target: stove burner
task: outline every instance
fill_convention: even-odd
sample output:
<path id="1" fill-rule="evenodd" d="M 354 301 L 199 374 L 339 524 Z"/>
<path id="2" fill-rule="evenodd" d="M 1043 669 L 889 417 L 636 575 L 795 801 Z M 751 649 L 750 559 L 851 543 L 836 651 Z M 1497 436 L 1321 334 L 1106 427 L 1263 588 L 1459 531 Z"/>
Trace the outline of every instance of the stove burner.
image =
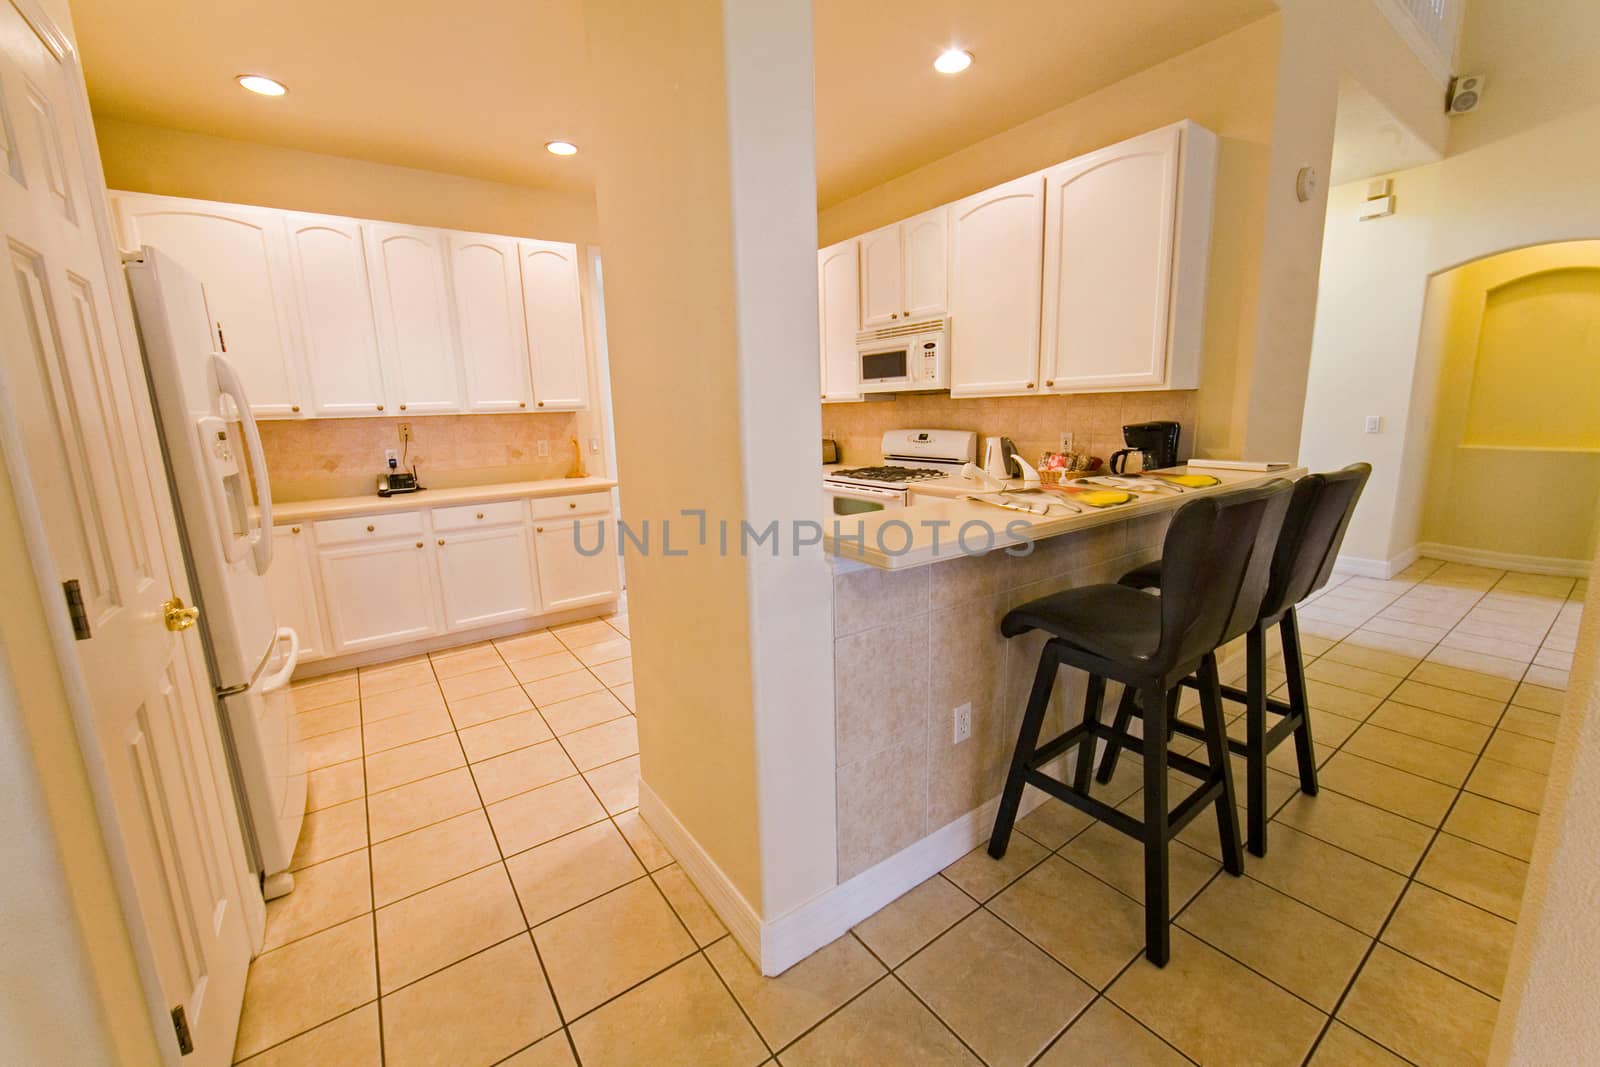
<path id="1" fill-rule="evenodd" d="M 833 471 L 830 477 L 889 482 L 914 482 L 949 477 L 948 472 L 930 468 L 912 468 L 890 465 Z"/>

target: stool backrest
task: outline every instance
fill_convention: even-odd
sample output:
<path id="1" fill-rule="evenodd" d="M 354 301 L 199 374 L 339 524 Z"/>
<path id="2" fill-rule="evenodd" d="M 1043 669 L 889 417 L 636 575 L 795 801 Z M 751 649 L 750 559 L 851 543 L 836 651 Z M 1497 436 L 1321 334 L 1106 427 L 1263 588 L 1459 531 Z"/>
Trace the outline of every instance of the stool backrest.
<path id="1" fill-rule="evenodd" d="M 1275 619 L 1327 583 L 1358 501 L 1371 472 L 1370 464 L 1356 463 L 1334 472 L 1308 475 L 1295 483 L 1274 555 L 1271 578 L 1260 614 L 1265 619 Z"/>
<path id="2" fill-rule="evenodd" d="M 1255 623 L 1268 588 L 1274 551 L 1292 491 L 1292 484 L 1280 478 L 1261 486 L 1198 498 L 1179 507 L 1165 536 L 1162 567 L 1162 635 L 1151 665 L 1162 671 L 1191 663 L 1228 641 L 1243 634 Z"/>

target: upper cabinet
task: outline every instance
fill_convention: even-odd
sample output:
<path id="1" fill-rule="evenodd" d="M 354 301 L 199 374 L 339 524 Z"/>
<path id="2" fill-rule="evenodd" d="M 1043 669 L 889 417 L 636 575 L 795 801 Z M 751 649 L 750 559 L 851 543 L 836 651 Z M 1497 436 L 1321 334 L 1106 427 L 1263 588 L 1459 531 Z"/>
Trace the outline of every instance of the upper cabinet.
<path id="1" fill-rule="evenodd" d="M 570 411 L 588 407 L 590 375 L 578 245 L 461 232 L 115 191 L 110 200 L 124 248 L 154 245 L 186 266 L 204 285 L 218 343 L 241 371 L 257 418 L 336 417 L 473 412 Z"/>
<path id="2" fill-rule="evenodd" d="M 304 399 L 294 318 L 289 262 L 281 213 L 249 207 L 144 195 L 113 194 L 112 201 L 123 245 L 130 250 L 146 245 L 156 246 L 202 280 L 216 341 L 240 373 L 253 409 L 264 416 L 294 416 L 301 413 Z"/>
<path id="3" fill-rule="evenodd" d="M 588 405 L 588 369 L 580 285 L 580 269 L 577 245 L 524 239 L 520 243 L 522 298 L 531 364 L 534 407 L 543 411 L 578 410 Z"/>
<path id="4" fill-rule="evenodd" d="M 946 311 L 947 291 L 946 233 L 947 209 L 940 208 L 860 237 L 860 318 L 862 330 L 883 327 L 899 321 L 922 319 L 941 315 Z"/>
<path id="5" fill-rule="evenodd" d="M 372 414 L 384 409 L 385 386 L 360 223 L 345 218 L 292 214 L 285 217 L 296 310 L 300 321 L 310 415 L 334 417 Z"/>
<path id="6" fill-rule="evenodd" d="M 950 247 L 951 396 L 976 397 L 1035 393 L 1037 383 L 1043 222 L 1045 211 L 1045 182 L 1040 175 L 1029 175 L 957 202 L 949 208 Z"/>
<path id="7" fill-rule="evenodd" d="M 858 249 L 859 241 L 852 239 L 821 250 L 818 255 L 818 269 L 821 400 L 829 402 L 861 400 L 856 338 L 860 325 L 860 283 Z"/>
<path id="8" fill-rule="evenodd" d="M 1197 388 L 1200 327 L 1209 240 L 1210 201 L 1215 169 L 1215 136 L 1187 123 L 1158 130 L 1047 170 L 1040 367 L 1043 389 L 1050 392 L 1101 391 L 1140 388 Z M 1192 199 L 1190 211 L 1179 210 L 1184 192 Z"/>
<path id="9" fill-rule="evenodd" d="M 524 317 L 516 239 L 458 233 L 449 235 L 450 268 L 465 380 L 466 409 L 475 412 L 506 412 L 526 409 L 531 402 L 528 340 Z"/>
<path id="10" fill-rule="evenodd" d="M 460 361 L 456 344 L 448 279 L 446 241 L 440 231 L 370 222 L 364 226 L 375 306 L 378 310 L 379 336 L 397 411 L 417 414 L 454 412 L 462 409 Z"/>

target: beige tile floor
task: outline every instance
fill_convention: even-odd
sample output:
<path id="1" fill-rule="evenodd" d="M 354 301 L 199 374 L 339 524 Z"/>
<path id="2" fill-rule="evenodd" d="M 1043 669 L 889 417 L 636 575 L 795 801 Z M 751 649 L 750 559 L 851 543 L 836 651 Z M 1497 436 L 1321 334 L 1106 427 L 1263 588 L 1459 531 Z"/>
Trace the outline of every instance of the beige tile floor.
<path id="1" fill-rule="evenodd" d="M 295 893 L 269 905 L 267 949 L 252 966 L 236 1056 L 252 1064 L 785 1064 L 1482 1063 L 1497 1004 L 1582 602 L 1583 583 L 1423 561 L 1392 581 L 1338 580 L 1303 609 L 1323 791 L 1313 799 L 1296 792 L 1290 746 L 1273 755 L 1271 849 L 1238 879 L 1219 873 L 1214 828 L 1197 819 L 1173 848 L 1173 961 L 1159 971 L 1143 960 L 1138 846 L 1052 801 L 1025 818 L 1004 862 L 976 850 L 776 980 L 761 978 L 636 813 L 637 756 L 626 616 L 583 623 L 311 682 L 296 691 L 315 771 Z M 1138 760 L 1125 759 L 1106 794 L 1136 803 Z"/>

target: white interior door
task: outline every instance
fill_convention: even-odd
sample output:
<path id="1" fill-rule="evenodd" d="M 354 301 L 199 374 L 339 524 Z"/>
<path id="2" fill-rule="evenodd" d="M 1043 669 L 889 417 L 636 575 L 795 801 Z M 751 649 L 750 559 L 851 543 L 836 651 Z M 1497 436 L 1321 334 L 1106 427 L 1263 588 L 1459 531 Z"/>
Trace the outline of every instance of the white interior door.
<path id="1" fill-rule="evenodd" d="M 522 289 L 532 373 L 532 385 L 535 407 L 542 410 L 578 410 L 588 407 L 588 364 L 583 319 L 577 247 L 571 243 L 520 240 Z"/>
<path id="2" fill-rule="evenodd" d="M 22 499 L 35 503 L 44 534 L 31 559 L 51 583 L 78 582 L 89 634 L 72 645 L 88 698 L 79 734 L 115 826 L 106 827 L 114 859 L 126 880 L 127 913 L 149 991 L 173 1012 L 182 1011 L 195 1050 L 185 1063 L 226 1064 L 230 1059 L 251 945 L 237 872 L 242 864 L 239 826 L 226 787 L 215 707 L 199 661 L 198 630 L 170 631 L 163 623 L 163 604 L 175 595 L 190 600 L 139 355 L 125 347 L 116 323 L 127 296 L 121 277 L 111 278 L 101 231 L 103 184 L 87 165 L 77 131 L 87 129 L 87 106 L 77 72 L 8 5 L 0 11 L 0 214 L 10 279 L 0 290 L 0 414 L 6 458 Z M 175 1055 L 178 1042 L 157 1030 L 164 1047 Z"/>

